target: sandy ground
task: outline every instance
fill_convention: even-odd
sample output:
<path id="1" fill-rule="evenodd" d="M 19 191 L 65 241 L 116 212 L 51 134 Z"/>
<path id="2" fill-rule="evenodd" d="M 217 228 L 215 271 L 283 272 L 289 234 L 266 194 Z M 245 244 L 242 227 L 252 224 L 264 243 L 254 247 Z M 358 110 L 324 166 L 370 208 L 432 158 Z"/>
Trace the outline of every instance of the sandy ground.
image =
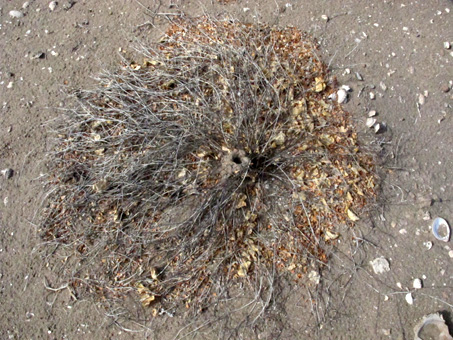
<path id="1" fill-rule="evenodd" d="M 166 24 L 165 16 L 153 13 L 185 13 L 192 16 L 207 13 L 216 18 L 228 16 L 247 21 L 258 21 L 281 26 L 292 25 L 310 33 L 320 44 L 323 57 L 340 83 L 352 88 L 346 108 L 352 113 L 361 134 L 383 149 L 382 195 L 372 215 L 353 230 L 341 230 L 342 238 L 319 287 L 311 292 L 315 306 L 307 302 L 307 290 L 296 286 L 287 296 L 286 310 L 281 311 L 281 322 L 272 329 L 255 330 L 258 339 L 413 339 L 413 326 L 425 314 L 441 311 L 451 328 L 453 316 L 453 242 L 443 243 L 433 237 L 430 226 L 435 217 L 441 216 L 453 223 L 453 185 L 451 171 L 453 167 L 453 89 L 453 49 L 443 45 L 445 41 L 453 44 L 453 3 L 447 0 L 417 1 L 302 0 L 270 1 L 200 2 L 180 0 L 156 2 L 150 1 L 60 1 L 53 12 L 49 10 L 48 1 L 32 0 L 24 10 L 23 2 L 2 0 L 0 4 L 0 167 L 14 169 L 12 178 L 0 177 L 0 339 L 171 339 L 182 326 L 177 317 L 163 321 L 138 334 L 122 330 L 89 300 L 74 300 L 66 289 L 52 291 L 64 284 L 52 270 L 52 261 L 39 256 L 38 212 L 44 198 L 39 177 L 46 169 L 43 158 L 49 144 L 46 123 L 58 116 L 67 99 L 66 89 L 86 88 L 94 83 L 91 77 L 103 69 L 114 69 L 118 65 L 120 49 L 128 51 L 137 40 L 152 41 L 162 34 Z M 377 110 L 377 120 L 386 126 L 386 131 L 377 135 L 364 125 L 369 110 Z M 373 271 L 368 261 L 383 255 L 390 264 L 390 271 L 377 275 Z M 192 339 L 217 339 L 208 327 L 190 335 Z M 418 290 L 411 288 L 415 277 L 423 280 L 423 288 Z M 15 8 L 25 15 L 21 18 L 12 18 L 8 13 Z M 405 297 L 412 292 L 413 304 L 408 304 Z M 230 338 L 243 338 L 240 333 L 233 333 Z M 432 249 L 427 249 L 426 242 L 432 242 Z"/>

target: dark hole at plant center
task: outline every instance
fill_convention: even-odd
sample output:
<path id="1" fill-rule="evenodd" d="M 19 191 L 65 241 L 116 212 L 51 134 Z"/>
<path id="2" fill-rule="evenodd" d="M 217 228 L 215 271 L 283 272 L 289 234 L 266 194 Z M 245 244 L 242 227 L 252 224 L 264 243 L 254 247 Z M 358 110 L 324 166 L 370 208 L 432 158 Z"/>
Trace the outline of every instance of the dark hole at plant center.
<path id="1" fill-rule="evenodd" d="M 242 161 L 240 157 L 241 156 L 235 155 L 232 157 L 232 161 L 236 164 L 242 164 Z"/>

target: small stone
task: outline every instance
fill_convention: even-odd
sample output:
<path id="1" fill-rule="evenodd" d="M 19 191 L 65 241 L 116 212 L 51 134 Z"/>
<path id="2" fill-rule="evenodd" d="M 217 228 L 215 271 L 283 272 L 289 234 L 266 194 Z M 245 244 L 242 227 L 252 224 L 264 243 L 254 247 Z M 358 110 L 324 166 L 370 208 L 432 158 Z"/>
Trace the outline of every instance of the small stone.
<path id="1" fill-rule="evenodd" d="M 453 250 L 450 250 L 448 253 L 449 257 L 452 258 L 453 258 Z"/>
<path id="2" fill-rule="evenodd" d="M 362 76 L 359 72 L 355 72 L 356 77 L 359 81 L 363 81 L 363 77 Z"/>
<path id="3" fill-rule="evenodd" d="M 386 336 L 390 336 L 391 334 L 391 330 L 389 329 L 381 329 L 381 331 L 382 335 Z"/>
<path id="4" fill-rule="evenodd" d="M 72 8 L 75 3 L 74 1 L 66 1 L 68 2 L 64 2 L 66 3 L 62 5 L 64 6 L 62 6 L 65 11 L 67 11 Z"/>
<path id="5" fill-rule="evenodd" d="M 427 211 L 423 213 L 423 215 L 422 219 L 426 221 L 430 220 L 431 218 L 430 212 L 428 211 Z"/>
<path id="6" fill-rule="evenodd" d="M 346 91 L 346 92 L 350 92 L 351 90 L 350 86 L 346 85 L 342 85 L 341 88 L 342 89 Z"/>
<path id="7" fill-rule="evenodd" d="M 371 265 L 375 274 L 382 274 L 386 272 L 390 271 L 390 265 L 388 261 L 382 256 L 380 257 L 375 259 L 371 261 L 370 262 Z"/>
<path id="8" fill-rule="evenodd" d="M 10 16 L 14 18 L 21 18 L 25 15 L 21 12 L 16 10 L 11 10 L 9 13 Z"/>
<path id="9" fill-rule="evenodd" d="M 13 87 L 14 83 L 13 81 L 12 81 L 8 83 L 7 88 L 10 89 Z"/>
<path id="10" fill-rule="evenodd" d="M 243 10 L 244 13 L 248 12 L 249 10 L 250 12 L 250 8 L 246 7 L 244 7 Z"/>
<path id="11" fill-rule="evenodd" d="M 443 45 L 445 49 L 450 49 L 451 48 L 451 44 L 448 42 L 444 42 Z"/>
<path id="12" fill-rule="evenodd" d="M 324 14 L 325 15 L 321 15 L 321 18 L 327 22 L 329 19 L 329 17 L 328 16 Z"/>
<path id="13" fill-rule="evenodd" d="M 5 197 L 3 201 L 5 207 L 6 206 L 7 206 L 9 201 L 8 197 Z"/>
<path id="14" fill-rule="evenodd" d="M 347 100 L 347 92 L 343 89 L 341 89 L 337 91 L 337 102 L 341 104 L 346 102 Z"/>
<path id="15" fill-rule="evenodd" d="M 37 59 L 41 59 L 45 58 L 45 53 L 40 51 L 40 52 L 35 53 L 35 54 L 30 57 L 31 60 Z"/>
<path id="16" fill-rule="evenodd" d="M 369 111 L 368 116 L 371 117 L 375 117 L 377 114 L 378 113 L 374 110 L 370 110 L 372 111 Z"/>
<path id="17" fill-rule="evenodd" d="M 374 127 L 373 125 L 374 131 L 376 134 L 382 131 L 383 131 L 384 125 L 382 124 L 377 123 L 376 125 L 375 123 Z"/>
<path id="18" fill-rule="evenodd" d="M 308 278 L 311 282 L 312 282 L 317 285 L 318 284 L 320 283 L 320 276 L 318 272 L 314 270 L 313 270 L 309 273 Z"/>
<path id="19" fill-rule="evenodd" d="M 419 94 L 418 98 L 418 102 L 420 105 L 424 105 L 425 101 L 425 96 L 423 94 Z"/>
<path id="20" fill-rule="evenodd" d="M 372 92 L 369 93 L 369 98 L 372 100 L 376 99 L 375 98 L 375 94 Z"/>
<path id="21" fill-rule="evenodd" d="M 381 81 L 380 84 L 381 89 L 384 91 L 388 90 L 387 89 L 387 88 L 386 84 Z"/>
<path id="22" fill-rule="evenodd" d="M 406 302 L 410 305 L 413 305 L 414 301 L 412 294 L 413 293 L 407 293 L 405 297 Z"/>
<path id="23" fill-rule="evenodd" d="M 414 278 L 413 284 L 413 288 L 416 289 L 421 289 L 423 286 L 421 279 L 417 278 L 415 280 Z"/>
<path id="24" fill-rule="evenodd" d="M 30 3 L 27 1 L 23 3 L 22 7 L 23 9 L 27 9 L 29 7 Z"/>
<path id="25" fill-rule="evenodd" d="M 54 11 L 58 3 L 56 1 L 52 1 L 49 3 L 49 7 L 50 11 Z"/>
<path id="26" fill-rule="evenodd" d="M 371 118 L 367 118 L 366 122 L 366 126 L 370 128 L 374 126 L 376 122 L 376 120 L 377 119 L 373 118 L 369 117 Z"/>
<path id="27" fill-rule="evenodd" d="M 2 175 L 7 179 L 10 179 L 14 174 L 14 170 L 13 170 L 9 168 L 1 170 Z"/>

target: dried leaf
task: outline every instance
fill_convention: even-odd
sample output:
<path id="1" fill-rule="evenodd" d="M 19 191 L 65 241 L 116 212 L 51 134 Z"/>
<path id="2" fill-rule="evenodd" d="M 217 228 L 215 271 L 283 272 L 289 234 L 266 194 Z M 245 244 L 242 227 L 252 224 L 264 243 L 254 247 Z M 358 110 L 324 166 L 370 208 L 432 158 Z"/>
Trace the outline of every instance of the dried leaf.
<path id="1" fill-rule="evenodd" d="M 352 210 L 348 209 L 347 212 L 347 214 L 350 220 L 354 221 L 354 222 L 359 220 L 359 218 Z"/>
<path id="2" fill-rule="evenodd" d="M 238 270 L 238 276 L 243 277 L 245 277 L 249 268 L 251 264 L 251 261 L 244 261 L 240 266 L 240 268 Z"/>
<path id="3" fill-rule="evenodd" d="M 339 234 L 333 233 L 328 230 L 327 230 L 325 234 L 325 240 L 334 240 L 338 238 L 339 236 Z"/>
<path id="4" fill-rule="evenodd" d="M 322 77 L 316 77 L 315 79 L 316 83 L 315 88 L 315 92 L 321 92 L 326 89 L 326 84 L 323 79 Z"/>

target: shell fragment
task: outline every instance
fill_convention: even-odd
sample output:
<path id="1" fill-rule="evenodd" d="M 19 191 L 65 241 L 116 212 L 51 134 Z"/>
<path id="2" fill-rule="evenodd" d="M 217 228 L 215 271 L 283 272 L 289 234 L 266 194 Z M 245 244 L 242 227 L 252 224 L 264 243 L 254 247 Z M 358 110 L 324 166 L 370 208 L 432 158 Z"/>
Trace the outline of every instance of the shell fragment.
<path id="1" fill-rule="evenodd" d="M 347 100 L 347 92 L 343 89 L 341 89 L 337 91 L 337 102 L 341 104 L 346 102 Z"/>
<path id="2" fill-rule="evenodd" d="M 371 117 L 370 117 L 368 118 L 367 118 L 366 122 L 366 126 L 370 128 L 374 126 L 376 123 L 376 119 Z"/>
<path id="3" fill-rule="evenodd" d="M 421 279 L 417 278 L 415 280 L 414 278 L 413 284 L 413 288 L 416 289 L 421 289 L 423 286 Z"/>
<path id="4" fill-rule="evenodd" d="M 409 305 L 413 305 L 414 301 L 412 294 L 413 293 L 408 293 L 405 295 L 405 299 L 406 301 Z"/>
<path id="5" fill-rule="evenodd" d="M 440 241 L 448 242 L 450 238 L 451 230 L 450 226 L 449 225 L 445 219 L 439 217 L 434 220 L 432 227 L 432 232 L 436 239 Z"/>
<path id="6" fill-rule="evenodd" d="M 372 261 L 370 261 L 371 267 L 372 265 L 373 271 L 377 274 L 382 274 L 386 272 L 390 271 L 390 265 L 388 261 L 382 256 L 378 258 L 377 258 Z"/>

